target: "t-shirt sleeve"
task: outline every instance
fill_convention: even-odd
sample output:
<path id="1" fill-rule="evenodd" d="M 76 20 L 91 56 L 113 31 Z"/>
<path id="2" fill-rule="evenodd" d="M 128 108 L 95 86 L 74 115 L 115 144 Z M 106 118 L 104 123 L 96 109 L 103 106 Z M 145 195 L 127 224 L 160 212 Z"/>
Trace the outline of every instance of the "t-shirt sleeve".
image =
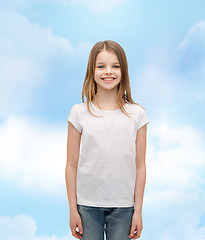
<path id="1" fill-rule="evenodd" d="M 146 112 L 144 108 L 140 107 L 140 109 L 137 120 L 137 130 L 138 130 L 143 126 L 146 124 L 150 123 L 149 122 Z"/>
<path id="2" fill-rule="evenodd" d="M 79 124 L 79 120 L 78 105 L 76 104 L 74 105 L 73 106 L 70 111 L 69 116 L 67 121 L 71 123 L 72 123 L 73 126 L 81 133 L 82 133 L 82 127 L 80 123 Z"/>

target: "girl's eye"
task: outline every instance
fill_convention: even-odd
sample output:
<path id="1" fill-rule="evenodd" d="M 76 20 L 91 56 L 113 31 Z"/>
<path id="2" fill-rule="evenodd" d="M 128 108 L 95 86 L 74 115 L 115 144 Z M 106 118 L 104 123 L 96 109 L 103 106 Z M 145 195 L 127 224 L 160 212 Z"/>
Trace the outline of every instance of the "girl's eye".
<path id="1" fill-rule="evenodd" d="M 98 66 L 96 67 L 98 68 L 103 68 L 105 66 L 100 65 Z M 120 68 L 120 66 L 112 66 L 115 68 Z"/>

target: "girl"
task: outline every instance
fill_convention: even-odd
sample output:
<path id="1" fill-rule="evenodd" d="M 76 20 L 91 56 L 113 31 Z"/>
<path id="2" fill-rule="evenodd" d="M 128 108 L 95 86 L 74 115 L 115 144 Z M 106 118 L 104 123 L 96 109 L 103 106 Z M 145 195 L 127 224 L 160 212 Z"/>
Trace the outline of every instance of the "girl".
<path id="1" fill-rule="evenodd" d="M 143 227 L 142 220 L 142 207 L 146 175 L 145 157 L 146 153 L 146 136 L 148 119 L 144 108 L 132 100 L 129 80 L 127 59 L 123 48 L 117 43 L 113 41 L 106 41 L 96 43 L 91 50 L 82 92 L 82 103 L 73 105 L 70 112 L 68 119 L 67 158 L 66 171 L 65 175 L 70 212 L 70 226 L 72 234 L 75 238 L 86 240 L 104 240 L 104 232 L 107 240 L 122 240 L 135 239 L 139 238 Z M 84 95 L 86 96 L 88 102 L 84 102 Z"/>

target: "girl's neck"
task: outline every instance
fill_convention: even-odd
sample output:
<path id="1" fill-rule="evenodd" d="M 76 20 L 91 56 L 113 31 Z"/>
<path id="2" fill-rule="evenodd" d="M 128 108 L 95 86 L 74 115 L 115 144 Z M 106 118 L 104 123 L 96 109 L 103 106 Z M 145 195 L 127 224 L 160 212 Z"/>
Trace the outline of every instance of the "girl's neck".
<path id="1" fill-rule="evenodd" d="M 114 110 L 119 109 L 119 106 L 117 102 L 117 100 L 115 97 L 114 99 L 112 98 L 108 99 L 110 98 L 101 98 L 96 95 L 92 101 L 92 103 L 98 107 L 99 109 L 104 110 Z M 124 103 L 123 106 L 127 103 L 123 100 Z"/>

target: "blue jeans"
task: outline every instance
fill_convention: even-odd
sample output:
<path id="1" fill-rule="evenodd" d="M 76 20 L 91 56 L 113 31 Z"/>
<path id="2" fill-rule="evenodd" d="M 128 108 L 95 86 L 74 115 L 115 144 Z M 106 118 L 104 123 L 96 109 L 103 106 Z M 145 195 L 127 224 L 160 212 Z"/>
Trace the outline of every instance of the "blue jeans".
<path id="1" fill-rule="evenodd" d="M 134 212 L 134 206 L 132 207 L 107 208 L 101 207 L 94 207 L 81 205 L 77 204 L 77 208 L 82 222 L 83 232 L 81 240 L 104 240 L 104 232 L 106 236 L 106 240 L 128 240 L 132 239 L 128 237 L 130 233 L 132 221 L 132 217 Z"/>

